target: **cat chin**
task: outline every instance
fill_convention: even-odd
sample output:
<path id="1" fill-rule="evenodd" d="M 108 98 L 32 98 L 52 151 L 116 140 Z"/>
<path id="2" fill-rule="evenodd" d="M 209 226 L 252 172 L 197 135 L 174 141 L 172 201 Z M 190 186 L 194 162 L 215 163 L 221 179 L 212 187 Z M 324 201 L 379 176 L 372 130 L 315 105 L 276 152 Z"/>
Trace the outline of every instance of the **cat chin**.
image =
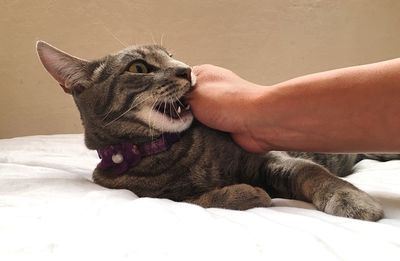
<path id="1" fill-rule="evenodd" d="M 181 132 L 189 128 L 193 120 L 193 116 L 191 112 L 187 112 L 178 119 L 173 119 L 159 112 L 154 110 L 150 106 L 146 106 L 136 113 L 136 116 L 142 121 L 146 123 L 156 129 L 162 132 L 177 133 Z"/>

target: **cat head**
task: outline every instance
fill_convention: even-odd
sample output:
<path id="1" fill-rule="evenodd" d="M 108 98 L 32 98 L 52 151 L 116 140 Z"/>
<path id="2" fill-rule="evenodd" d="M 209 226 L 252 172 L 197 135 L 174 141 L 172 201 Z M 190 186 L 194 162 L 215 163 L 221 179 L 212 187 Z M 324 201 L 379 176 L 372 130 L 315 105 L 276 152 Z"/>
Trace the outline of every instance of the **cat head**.
<path id="1" fill-rule="evenodd" d="M 167 132 L 172 133 L 181 132 L 189 128 L 193 120 L 190 108 L 184 97 L 195 83 L 195 78 L 189 66 L 172 58 L 171 54 L 161 46 L 154 45 L 134 46 L 125 49 L 97 60 L 89 61 L 72 56 L 40 40 L 37 44 L 37 52 L 42 63 L 46 69 L 59 84 L 66 93 L 72 96 L 80 112 L 85 131 L 85 140 L 88 147 L 93 149 L 128 140 L 139 141 L 155 137 Z"/>

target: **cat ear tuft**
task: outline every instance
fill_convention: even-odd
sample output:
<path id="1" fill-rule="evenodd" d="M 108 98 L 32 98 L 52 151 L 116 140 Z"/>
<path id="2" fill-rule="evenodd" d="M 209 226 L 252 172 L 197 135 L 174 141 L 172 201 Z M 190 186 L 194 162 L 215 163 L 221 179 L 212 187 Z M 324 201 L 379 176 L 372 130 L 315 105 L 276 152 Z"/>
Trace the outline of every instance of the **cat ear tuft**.
<path id="1" fill-rule="evenodd" d="M 85 68 L 88 62 L 88 61 L 80 59 L 76 57 L 70 55 L 58 49 L 43 41 L 38 41 L 36 44 L 36 48 L 39 58 L 43 65 L 46 69 L 52 76 L 58 82 L 65 92 L 71 94 L 73 87 L 78 81 L 86 78 Z"/>

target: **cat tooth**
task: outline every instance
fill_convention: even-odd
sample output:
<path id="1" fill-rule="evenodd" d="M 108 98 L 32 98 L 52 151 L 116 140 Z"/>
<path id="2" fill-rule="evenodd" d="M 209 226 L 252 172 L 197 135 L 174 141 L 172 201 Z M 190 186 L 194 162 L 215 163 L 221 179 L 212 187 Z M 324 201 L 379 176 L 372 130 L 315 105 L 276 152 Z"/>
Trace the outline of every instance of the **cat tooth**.
<path id="1" fill-rule="evenodd" d="M 180 114 L 181 112 L 181 106 L 178 106 L 177 113 Z"/>
<path id="2" fill-rule="evenodd" d="M 185 109 L 185 110 L 189 110 L 190 108 L 190 104 L 186 106 Z"/>

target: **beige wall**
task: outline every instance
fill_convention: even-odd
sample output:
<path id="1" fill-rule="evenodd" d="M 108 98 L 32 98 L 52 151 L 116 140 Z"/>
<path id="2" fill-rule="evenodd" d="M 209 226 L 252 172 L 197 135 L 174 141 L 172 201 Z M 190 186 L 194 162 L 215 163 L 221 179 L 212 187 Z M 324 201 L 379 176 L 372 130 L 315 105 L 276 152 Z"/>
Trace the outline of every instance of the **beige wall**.
<path id="1" fill-rule="evenodd" d="M 159 42 L 163 35 L 163 42 L 177 57 L 190 64 L 211 63 L 227 67 L 244 77 L 257 83 L 270 84 L 303 74 L 340 67 L 400 57 L 400 0 L 300 0 L 238 1 L 219 0 L 187 1 L 137 1 L 129 0 L 107 1 L 48 0 L 36 1 L 22 1 L 0 0 L 0 32 L 1 36 L 0 53 L 0 112 L 0 138 L 26 135 L 60 133 L 77 133 L 82 131 L 78 114 L 72 101 L 47 74 L 37 60 L 34 48 L 35 41 L 42 39 L 77 56 L 85 58 L 95 58 L 120 49 L 122 45 L 116 39 L 128 44 Z"/>

